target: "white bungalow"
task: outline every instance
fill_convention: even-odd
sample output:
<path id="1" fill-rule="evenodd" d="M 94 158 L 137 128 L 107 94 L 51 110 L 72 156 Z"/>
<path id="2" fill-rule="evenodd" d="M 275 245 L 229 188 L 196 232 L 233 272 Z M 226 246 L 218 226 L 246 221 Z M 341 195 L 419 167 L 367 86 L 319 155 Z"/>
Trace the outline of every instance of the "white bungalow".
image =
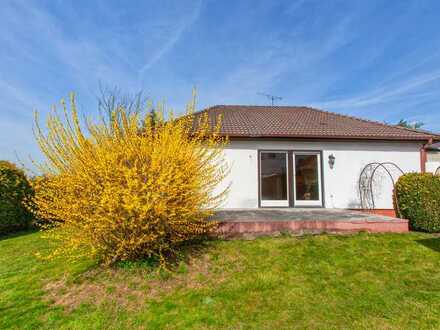
<path id="1" fill-rule="evenodd" d="M 230 137 L 230 143 L 225 152 L 226 158 L 230 165 L 230 173 L 223 185 L 230 185 L 230 191 L 223 207 L 227 209 L 252 209 L 273 207 L 292 208 L 298 207 L 352 209 L 361 208 L 359 189 L 359 178 L 362 171 L 368 163 L 387 162 L 395 164 L 404 172 L 424 172 L 427 153 L 426 147 L 440 140 L 440 136 L 424 132 L 314 109 L 307 107 L 275 106 L 249 106 L 219 105 L 203 110 L 213 122 L 222 115 L 222 134 Z M 392 184 L 385 173 L 379 171 L 374 181 L 375 207 L 385 212 L 393 209 Z M 396 179 L 401 173 L 394 173 Z"/>

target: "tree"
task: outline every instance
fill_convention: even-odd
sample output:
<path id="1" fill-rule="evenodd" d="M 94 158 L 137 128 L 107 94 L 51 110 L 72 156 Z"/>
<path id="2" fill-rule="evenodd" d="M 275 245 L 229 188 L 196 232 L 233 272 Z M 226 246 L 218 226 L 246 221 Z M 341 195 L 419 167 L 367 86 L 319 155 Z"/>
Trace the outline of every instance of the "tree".
<path id="1" fill-rule="evenodd" d="M 141 114 L 147 110 L 149 103 L 144 91 L 140 91 L 137 93 L 131 94 L 122 92 L 122 90 L 118 87 L 104 87 L 100 84 L 99 91 L 99 95 L 97 96 L 98 104 L 98 109 L 100 113 L 106 115 L 104 116 L 110 117 L 113 112 L 119 108 L 123 108 L 128 115 L 135 113 Z"/>
<path id="2" fill-rule="evenodd" d="M 400 119 L 400 121 L 395 125 L 411 129 L 419 129 L 424 126 L 424 123 L 422 122 L 417 122 L 419 121 L 413 122 L 411 123 L 406 120 L 402 119 Z"/>
<path id="3" fill-rule="evenodd" d="M 124 111 L 128 116 L 136 114 L 142 117 L 146 114 L 152 120 L 153 126 L 159 121 L 157 111 L 153 104 L 146 95 L 146 94 L 143 90 L 133 94 L 125 93 L 118 87 L 104 87 L 100 84 L 99 91 L 99 95 L 97 96 L 98 104 L 98 112 L 106 123 L 106 126 L 112 120 L 112 116 L 118 113 L 118 109 L 124 109 Z M 156 106 L 160 108 L 160 105 Z"/>

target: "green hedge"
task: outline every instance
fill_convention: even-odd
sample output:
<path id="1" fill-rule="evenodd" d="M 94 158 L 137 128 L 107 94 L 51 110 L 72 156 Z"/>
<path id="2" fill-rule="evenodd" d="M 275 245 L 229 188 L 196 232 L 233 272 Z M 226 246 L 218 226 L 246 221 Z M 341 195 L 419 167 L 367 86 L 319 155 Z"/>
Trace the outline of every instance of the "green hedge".
<path id="1" fill-rule="evenodd" d="M 440 232 L 440 177 L 427 173 L 409 173 L 400 177 L 396 185 L 397 200 L 402 217 L 409 220 L 411 229 L 429 232 Z"/>
<path id="2" fill-rule="evenodd" d="M 30 200 L 33 194 L 33 191 L 23 171 L 19 169 L 13 164 L 6 161 L 0 161 L 0 234 L 26 229 L 32 221 L 32 216 L 28 209 L 25 207 L 25 203 Z"/>

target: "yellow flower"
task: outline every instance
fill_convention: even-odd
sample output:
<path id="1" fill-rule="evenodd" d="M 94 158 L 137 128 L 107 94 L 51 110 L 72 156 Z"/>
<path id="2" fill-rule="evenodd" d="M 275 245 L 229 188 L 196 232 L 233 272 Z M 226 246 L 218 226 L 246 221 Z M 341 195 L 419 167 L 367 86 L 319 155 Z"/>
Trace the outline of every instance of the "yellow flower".
<path id="1" fill-rule="evenodd" d="M 227 140 L 219 136 L 220 123 L 211 128 L 208 117 L 201 115 L 194 127 L 194 100 L 189 104 L 187 113 L 182 118 L 166 120 L 163 110 L 159 111 L 154 124 L 150 115 L 143 118 L 137 113 L 129 113 L 123 108 L 116 109 L 111 115 L 111 119 L 94 122 L 90 119 L 82 123 L 76 108 L 74 95 L 70 96 L 70 108 L 62 101 L 63 111 L 61 115 L 55 110 L 47 117 L 46 134 L 42 130 L 36 117 L 36 138 L 41 150 L 46 157 L 46 162 L 37 165 L 43 175 L 34 181 L 36 210 L 38 217 L 46 219 L 47 238 L 60 241 L 61 245 L 51 254 L 67 256 L 90 255 L 107 264 L 122 260 L 130 260 L 154 256 L 164 260 L 184 242 L 209 234 L 215 228 L 215 224 L 206 220 L 224 199 L 227 190 L 217 193 L 213 192 L 219 182 L 223 180 L 228 170 L 222 153 Z"/>

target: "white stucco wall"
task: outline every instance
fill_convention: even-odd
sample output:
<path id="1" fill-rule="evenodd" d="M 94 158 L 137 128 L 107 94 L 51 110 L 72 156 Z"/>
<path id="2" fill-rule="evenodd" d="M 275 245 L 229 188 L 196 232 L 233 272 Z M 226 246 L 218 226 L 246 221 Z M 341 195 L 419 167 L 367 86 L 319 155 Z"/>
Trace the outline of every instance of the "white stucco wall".
<path id="1" fill-rule="evenodd" d="M 435 173 L 440 166 L 440 151 L 429 151 L 427 152 L 427 156 L 426 171 L 428 172 Z"/>
<path id="2" fill-rule="evenodd" d="M 358 208 L 360 205 L 358 187 L 358 181 L 360 173 L 366 164 L 373 162 L 383 162 L 388 161 L 396 163 L 405 172 L 420 172 L 420 143 L 385 142 L 313 142 L 278 140 L 261 140 L 232 140 L 225 151 L 225 156 L 230 166 L 230 173 L 219 188 L 230 185 L 229 193 L 223 207 L 228 208 L 258 208 L 258 150 L 314 150 L 323 152 L 324 200 L 325 208 Z M 377 176 L 382 179 L 380 184 L 375 185 L 376 208 L 392 209 L 392 184 L 383 171 Z M 334 168 L 330 169 L 327 158 L 332 153 L 336 159 Z"/>
<path id="3" fill-rule="evenodd" d="M 432 161 L 433 162 L 427 162 L 426 165 L 426 172 L 435 173 L 436 173 L 437 169 L 440 168 L 440 162 L 436 162 Z"/>

